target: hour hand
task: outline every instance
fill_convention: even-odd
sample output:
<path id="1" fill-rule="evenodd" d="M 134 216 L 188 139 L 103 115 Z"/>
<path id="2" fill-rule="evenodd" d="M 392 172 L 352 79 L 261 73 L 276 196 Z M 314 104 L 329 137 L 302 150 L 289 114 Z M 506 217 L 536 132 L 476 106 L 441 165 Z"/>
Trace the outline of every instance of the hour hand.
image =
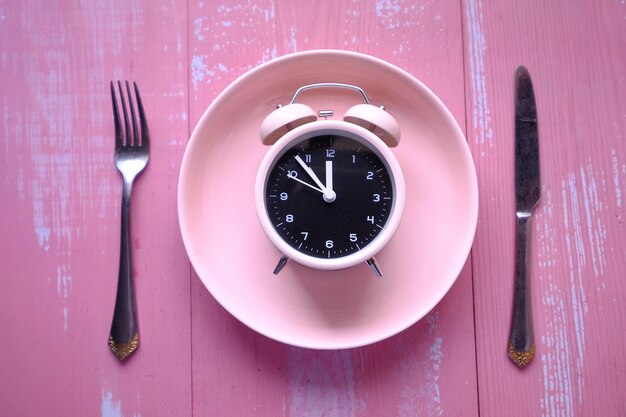
<path id="1" fill-rule="evenodd" d="M 301 159 L 299 155 L 296 155 L 295 158 L 296 160 L 301 166 L 305 171 L 323 192 L 325 192 L 325 187 L 311 168 L 307 166 L 305 162 Z"/>
<path id="2" fill-rule="evenodd" d="M 320 189 L 322 191 L 324 200 L 329 203 L 335 201 L 336 196 L 333 190 L 328 190 L 324 184 L 320 180 L 314 172 L 300 157 L 301 156 L 296 155 L 295 158 L 296 160 L 315 183 Z"/>
<path id="3" fill-rule="evenodd" d="M 324 191 L 324 200 L 327 202 L 333 202 L 336 198 L 336 194 L 333 189 L 333 160 L 326 160 L 326 183 Z"/>
<path id="4" fill-rule="evenodd" d="M 319 192 L 324 193 L 324 190 L 306 182 L 300 179 L 295 176 L 288 174 L 287 173 L 287 177 L 294 180 Z"/>

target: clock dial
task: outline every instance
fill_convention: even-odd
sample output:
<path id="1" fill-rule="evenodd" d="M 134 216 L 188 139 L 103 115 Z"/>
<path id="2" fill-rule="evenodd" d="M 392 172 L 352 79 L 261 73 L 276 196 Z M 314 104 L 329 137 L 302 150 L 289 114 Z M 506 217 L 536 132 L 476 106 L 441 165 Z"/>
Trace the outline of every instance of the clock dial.
<path id="1" fill-rule="evenodd" d="M 265 207 L 270 220 L 280 237 L 299 252 L 316 258 L 340 258 L 359 251 L 371 243 L 381 232 L 389 219 L 394 199 L 394 192 L 389 168 L 375 151 L 365 143 L 348 137 L 337 135 L 320 135 L 303 140 L 290 147 L 272 164 L 265 186 Z"/>

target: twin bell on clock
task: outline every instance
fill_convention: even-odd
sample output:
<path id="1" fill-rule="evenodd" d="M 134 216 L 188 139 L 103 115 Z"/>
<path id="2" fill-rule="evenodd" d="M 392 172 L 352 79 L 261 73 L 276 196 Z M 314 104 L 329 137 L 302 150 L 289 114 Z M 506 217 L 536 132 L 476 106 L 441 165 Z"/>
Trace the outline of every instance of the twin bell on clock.
<path id="1" fill-rule="evenodd" d="M 291 260 L 308 267 L 323 270 L 336 270 L 351 267 L 364 262 L 380 277 L 381 269 L 374 257 L 391 239 L 401 220 L 405 199 L 405 187 L 401 168 L 391 149 L 399 144 L 400 128 L 395 118 L 383 108 L 371 104 L 364 90 L 357 86 L 338 83 L 318 83 L 300 87 L 295 93 L 290 103 L 277 108 L 263 120 L 260 130 L 261 142 L 270 147 L 259 168 L 255 185 L 255 203 L 258 217 L 264 231 L 270 240 L 282 254 L 274 270 L 275 275 Z M 341 120 L 334 120 L 333 103 L 317 112 L 307 105 L 295 102 L 304 91 L 319 88 L 352 90 L 360 95 L 364 102 L 349 108 Z"/>

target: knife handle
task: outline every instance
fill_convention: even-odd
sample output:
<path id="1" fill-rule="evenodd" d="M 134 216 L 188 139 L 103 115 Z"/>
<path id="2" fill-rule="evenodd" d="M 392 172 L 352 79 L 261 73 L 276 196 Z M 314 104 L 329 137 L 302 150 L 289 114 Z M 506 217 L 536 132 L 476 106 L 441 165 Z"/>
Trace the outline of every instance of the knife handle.
<path id="1" fill-rule="evenodd" d="M 531 309 L 531 298 L 529 276 L 530 269 L 529 267 L 530 241 L 532 225 L 530 213 L 522 213 L 518 212 L 516 215 L 517 219 L 516 236 L 517 234 L 516 255 L 516 271 L 515 278 L 512 317 L 508 348 L 508 354 L 510 358 L 515 364 L 521 368 L 526 367 L 535 356 L 535 349 Z"/>

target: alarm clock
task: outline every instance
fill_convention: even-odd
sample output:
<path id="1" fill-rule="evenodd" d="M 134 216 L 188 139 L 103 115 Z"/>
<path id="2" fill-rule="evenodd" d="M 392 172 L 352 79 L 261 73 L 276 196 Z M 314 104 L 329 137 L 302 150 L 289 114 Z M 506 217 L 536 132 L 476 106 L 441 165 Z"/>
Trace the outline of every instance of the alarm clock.
<path id="1" fill-rule="evenodd" d="M 396 120 L 384 108 L 373 105 L 363 89 L 357 86 L 339 83 L 319 83 L 301 86 L 294 94 L 290 103 L 276 108 L 263 121 L 260 128 L 261 143 L 270 147 L 259 166 L 255 184 L 255 203 L 258 219 L 269 240 L 282 254 L 274 270 L 275 275 L 291 260 L 308 267 L 320 270 L 338 270 L 365 262 L 379 278 L 383 275 L 375 256 L 391 239 L 401 221 L 405 200 L 405 186 L 401 168 L 391 148 L 398 145 L 400 138 L 400 128 Z M 333 120 L 334 109 L 315 110 L 296 100 L 304 91 L 318 88 L 338 88 L 354 90 L 365 101 L 348 109 L 341 120 Z"/>

